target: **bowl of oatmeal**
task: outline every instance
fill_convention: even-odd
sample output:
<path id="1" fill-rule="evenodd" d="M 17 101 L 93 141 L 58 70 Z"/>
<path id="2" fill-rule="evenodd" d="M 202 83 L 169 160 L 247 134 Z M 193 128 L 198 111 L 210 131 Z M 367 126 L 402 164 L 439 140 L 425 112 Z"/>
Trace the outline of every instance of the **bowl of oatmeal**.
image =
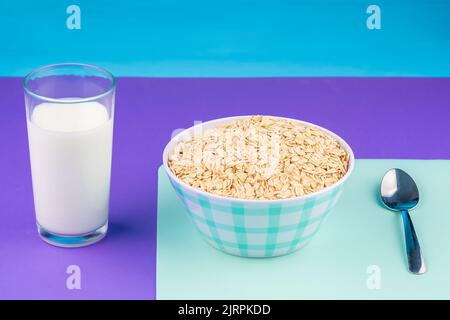
<path id="1" fill-rule="evenodd" d="M 163 166 L 175 191 L 196 228 L 204 239 L 214 247 L 229 254 L 247 257 L 270 257 L 283 255 L 296 251 L 308 244 L 333 209 L 354 166 L 354 155 L 348 144 L 333 132 L 310 123 L 288 118 L 258 115 L 223 118 L 202 123 L 185 130 L 173 137 L 163 151 Z"/>

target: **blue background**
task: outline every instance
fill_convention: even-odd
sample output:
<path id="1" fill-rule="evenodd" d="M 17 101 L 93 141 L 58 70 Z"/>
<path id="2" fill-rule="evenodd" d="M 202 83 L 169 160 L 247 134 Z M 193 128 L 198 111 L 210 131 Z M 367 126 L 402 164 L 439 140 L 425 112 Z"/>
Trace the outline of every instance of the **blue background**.
<path id="1" fill-rule="evenodd" d="M 370 1 L 348 0 L 287 1 L 239 0 L 216 1 L 206 0 L 174 1 L 107 1 L 103 0 L 75 1 L 22 1 L 0 0 L 0 76 L 21 76 L 41 65 L 64 62 L 81 62 L 95 64 L 109 69 L 117 76 L 207 77 L 314 76 L 450 76 L 450 1 L 441 0 L 415 1 Z M 69 30 L 66 26 L 66 9 L 71 3 L 81 7 L 81 30 Z M 370 30 L 366 28 L 367 8 L 371 3 L 381 7 L 381 30 Z"/>

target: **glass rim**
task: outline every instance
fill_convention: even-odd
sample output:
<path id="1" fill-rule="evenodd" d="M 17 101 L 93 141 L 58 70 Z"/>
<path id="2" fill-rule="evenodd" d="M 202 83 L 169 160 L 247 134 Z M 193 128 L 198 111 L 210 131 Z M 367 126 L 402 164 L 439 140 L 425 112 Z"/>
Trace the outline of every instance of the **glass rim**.
<path id="1" fill-rule="evenodd" d="M 112 74 L 112 73 L 100 67 L 93 65 L 81 63 L 61 63 L 57 64 L 53 64 L 40 67 L 32 71 L 25 76 L 23 82 L 23 86 L 26 93 L 35 98 L 46 101 L 50 102 L 70 104 L 73 103 L 77 103 L 93 101 L 103 97 L 113 92 L 116 86 L 116 78 Z M 28 85 L 32 77 L 40 72 L 61 67 L 68 67 L 66 66 L 83 67 L 95 70 L 105 75 L 109 79 L 111 80 L 111 85 L 106 89 L 102 92 L 96 95 L 83 98 L 68 99 L 66 98 L 53 98 L 41 95 L 38 94 L 30 89 Z"/>

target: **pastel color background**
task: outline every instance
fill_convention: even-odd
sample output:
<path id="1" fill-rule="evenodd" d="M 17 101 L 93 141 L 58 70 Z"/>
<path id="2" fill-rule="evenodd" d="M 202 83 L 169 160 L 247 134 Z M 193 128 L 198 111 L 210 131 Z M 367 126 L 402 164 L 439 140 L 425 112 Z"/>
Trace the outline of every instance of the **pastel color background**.
<path id="1" fill-rule="evenodd" d="M 0 37 L 2 41 L 1 60 L 0 76 L 21 76 L 41 65 L 70 61 L 80 61 L 105 67 L 118 76 L 199 77 L 330 76 L 446 76 L 450 74 L 449 56 L 450 2 L 441 0 L 379 0 L 375 1 L 357 0 L 334 1 L 330 0 L 221 0 L 217 1 L 199 0 L 184 1 L 166 0 L 145 1 L 141 0 L 119 1 L 100 0 L 56 1 L 1 1 L 0 6 Z M 66 7 L 74 4 L 81 8 L 81 30 L 67 30 L 66 25 Z M 381 8 L 381 30 L 369 30 L 366 26 L 366 8 L 374 3 Z"/>
<path id="2" fill-rule="evenodd" d="M 367 30 L 366 23 L 368 1 L 193 1 L 182 3 L 171 1 L 59 1 L 47 1 L 0 2 L 0 5 L 0 160 L 0 299 L 149 299 L 170 297 L 170 283 L 157 282 L 157 255 L 170 256 L 166 243 L 157 244 L 158 175 L 162 150 L 174 129 L 190 127 L 196 120 L 204 121 L 223 116 L 257 113 L 276 114 L 310 121 L 333 130 L 349 142 L 358 158 L 385 159 L 450 159 L 450 133 L 447 128 L 450 111 L 450 68 L 449 57 L 450 3 L 445 1 L 376 1 L 382 12 L 382 30 Z M 21 77 L 38 66 L 70 61 L 96 64 L 112 71 L 118 78 L 111 192 L 110 229 L 106 239 L 92 247 L 70 250 L 49 246 L 38 238 L 35 226 Z M 79 265 L 82 271 L 82 290 L 66 290 L 66 267 L 73 264 Z M 67 30 L 65 9 L 72 4 L 80 5 L 82 15 L 82 30 Z M 198 297 L 195 290 L 178 291 L 173 287 L 173 294 L 184 297 Z M 442 168 L 429 166 L 430 170 Z"/>

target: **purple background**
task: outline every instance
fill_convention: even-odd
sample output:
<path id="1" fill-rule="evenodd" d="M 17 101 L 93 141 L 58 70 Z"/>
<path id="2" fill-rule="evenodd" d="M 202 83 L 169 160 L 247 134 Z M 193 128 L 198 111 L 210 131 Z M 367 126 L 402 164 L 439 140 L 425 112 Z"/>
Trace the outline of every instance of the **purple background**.
<path id="1" fill-rule="evenodd" d="M 348 141 L 358 158 L 395 158 L 450 159 L 450 131 L 448 127 L 450 112 L 450 78 L 315 78 L 193 79 L 119 78 L 117 88 L 115 130 L 112 173 L 110 229 L 107 238 L 94 246 L 78 249 L 63 249 L 50 246 L 39 239 L 35 226 L 26 130 L 25 111 L 21 80 L 17 78 L 0 78 L 0 289 L 0 298 L 63 299 L 95 298 L 104 299 L 155 299 L 157 167 L 161 164 L 161 154 L 174 129 L 191 126 L 196 119 L 204 121 L 225 116 L 247 114 L 268 114 L 292 117 L 316 123 L 332 130 Z M 67 276 L 65 270 L 70 263 L 80 265 L 82 272 L 82 290 L 67 290 L 65 284 Z"/>

